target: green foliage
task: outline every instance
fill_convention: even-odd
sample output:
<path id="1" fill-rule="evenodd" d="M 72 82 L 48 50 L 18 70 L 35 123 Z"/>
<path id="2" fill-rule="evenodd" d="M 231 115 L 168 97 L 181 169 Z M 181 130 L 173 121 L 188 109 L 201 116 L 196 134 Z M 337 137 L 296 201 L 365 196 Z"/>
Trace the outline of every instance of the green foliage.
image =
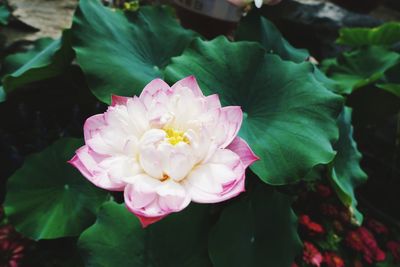
<path id="1" fill-rule="evenodd" d="M 128 96 L 139 94 L 145 85 L 153 79 L 164 76 L 161 71 L 169 62 L 171 57 L 180 55 L 189 42 L 194 38 L 195 34 L 188 30 L 183 29 L 171 15 L 167 8 L 155 7 L 143 7 L 136 13 L 129 12 L 125 14 L 118 10 L 113 11 L 101 5 L 98 0 L 81 0 L 77 10 L 72 28 L 73 40 L 73 47 L 77 55 L 77 61 L 85 73 L 89 86 L 94 94 L 103 102 L 110 103 L 112 94 Z"/>
<path id="2" fill-rule="evenodd" d="M 171 64 L 166 68 L 166 78 L 170 81 L 174 81 L 191 74 L 195 74 L 205 94 L 218 93 L 223 105 L 238 105 L 242 107 L 244 114 L 243 124 L 239 135 L 247 141 L 254 151 L 261 159 L 250 167 L 263 181 L 271 184 L 280 185 L 298 181 L 306 175 L 315 165 L 329 163 L 335 156 L 331 144 L 337 137 L 336 117 L 341 106 L 341 98 L 324 88 L 314 77 L 314 67 L 309 63 L 297 64 L 282 60 L 276 55 L 267 54 L 257 43 L 244 42 L 232 43 L 222 37 L 209 42 L 197 40 L 179 57 L 173 59 Z"/>
<path id="3" fill-rule="evenodd" d="M 339 44 L 352 46 L 377 45 L 392 45 L 400 42 L 400 22 L 389 22 L 375 28 L 344 28 L 340 30 L 340 35 L 337 41 Z"/>
<path id="4" fill-rule="evenodd" d="M 0 4 L 0 25 L 7 25 L 10 14 L 10 13 L 6 5 L 2 4 Z"/>
<path id="5" fill-rule="evenodd" d="M 376 86 L 393 94 L 400 98 L 400 64 L 398 64 L 393 67 L 389 69 L 388 70 L 385 74 L 385 75 L 382 79 Z"/>
<path id="6" fill-rule="evenodd" d="M 353 220 L 355 224 L 361 225 L 363 218 L 361 213 L 357 209 L 357 202 L 355 194 L 355 188 L 367 180 L 367 174 L 360 168 L 360 163 L 362 156 L 358 150 L 357 145 L 353 138 L 353 128 L 351 124 L 351 108 L 345 108 L 342 112 L 338 119 L 339 131 L 339 141 L 333 146 L 337 152 L 335 159 L 332 164 L 330 172 L 330 178 L 334 188 L 339 198 L 347 208 L 348 206 L 353 215 Z"/>
<path id="7" fill-rule="evenodd" d="M 210 233 L 209 250 L 211 259 L 215 267 L 240 267 L 244 266 L 248 267 L 269 266 L 290 267 L 294 258 L 301 250 L 301 242 L 297 233 L 297 219 L 291 208 L 291 198 L 265 185 L 258 184 L 249 194 L 231 204 L 224 209 L 218 221 Z"/>
<path id="8" fill-rule="evenodd" d="M 354 189 L 367 179 L 360 166 L 361 155 L 352 136 L 351 111 L 346 107 L 338 118 L 343 106 L 342 97 L 334 93 L 350 94 L 358 88 L 373 85 L 399 96 L 399 77 L 400 56 L 388 46 L 396 42 L 395 24 L 371 30 L 355 29 L 342 31 L 340 42 L 357 48 L 324 63 L 324 70 L 331 79 L 306 60 L 310 54 L 290 45 L 271 22 L 254 12 L 242 21 L 236 33 L 236 43 L 221 37 L 208 41 L 197 38 L 197 34 L 181 27 L 168 8 L 145 6 L 136 11 L 124 12 L 104 7 L 99 0 L 81 0 L 74 18 L 72 29 L 66 31 L 61 39 L 54 41 L 47 39 L 39 40 L 31 51 L 10 56 L 5 61 L 4 89 L 8 94 L 33 82 L 54 77 L 62 73 L 76 55 L 76 59 L 93 94 L 102 102 L 109 103 L 112 94 L 128 96 L 137 95 L 148 82 L 157 77 L 164 77 L 170 84 L 189 75 L 195 75 L 205 95 L 217 93 L 223 105 L 240 105 L 245 113 L 240 134 L 261 159 L 250 167 L 262 181 L 272 185 L 286 185 L 309 179 L 318 179 L 329 164 L 329 178 L 342 202 L 353 212 L 355 224 L 362 222 L 362 215 L 358 212 Z M 107 197 L 106 193 L 97 189 L 66 164 L 82 141 L 65 138 L 38 154 L 29 157 L 22 168 L 9 179 L 5 208 L 10 221 L 25 235 L 34 239 L 53 239 L 68 236 L 79 236 L 79 247 L 87 266 L 192 266 L 196 267 L 253 266 L 290 266 L 302 246 L 297 233 L 296 217 L 291 208 L 291 198 L 260 182 L 251 185 L 244 194 L 228 203 L 213 206 L 192 204 L 185 210 L 169 216 L 143 230 L 137 218 L 122 204 L 110 202 L 103 204 Z M 103 205 L 93 225 L 96 213 L 101 204 Z M 0 89 L 0 100 L 6 96 Z"/>
<path id="9" fill-rule="evenodd" d="M 400 53 L 393 49 L 395 45 L 400 43 L 400 23 L 396 22 L 389 22 L 375 28 L 345 28 L 340 31 L 340 38 L 336 41 L 340 44 L 348 45 L 352 47 L 351 51 L 342 53 L 335 59 L 326 59 L 322 64 L 325 72 L 329 77 L 336 81 L 336 92 L 347 95 L 351 94 L 357 89 L 370 86 L 385 91 L 400 97 L 400 80 L 396 77 L 400 77 Z"/>
<path id="10" fill-rule="evenodd" d="M 250 41 L 254 41 L 258 42 L 265 48 L 267 52 L 279 55 L 283 59 L 292 61 L 298 63 L 305 61 L 309 56 L 308 52 L 303 49 L 296 49 L 286 41 L 276 27 L 269 21 L 265 17 L 259 16 L 256 12 L 252 12 L 244 18 L 243 18 L 236 33 L 236 40 Z"/>
<path id="11" fill-rule="evenodd" d="M 55 41 L 49 38 L 42 38 L 33 43 L 33 47 L 29 50 L 27 51 L 9 55 L 4 60 L 1 71 L 2 74 L 10 74 L 16 71 L 22 66 L 29 62 L 36 57 L 52 43 Z M 29 68 L 33 65 L 29 65 L 25 68 Z"/>
<path id="12" fill-rule="evenodd" d="M 336 60 L 331 60 L 323 62 L 323 67 L 328 76 L 329 77 L 337 82 L 339 93 L 344 94 L 350 94 L 357 89 L 376 82 L 384 76 L 385 72 L 400 62 L 400 54 L 391 51 L 384 47 L 378 46 L 368 46 L 339 55 Z"/>
<path id="13" fill-rule="evenodd" d="M 71 62 L 74 56 L 74 54 L 70 46 L 70 33 L 67 29 L 63 34 L 62 38 L 49 43 L 48 39 L 41 40 L 36 44 L 35 49 L 31 52 L 11 56 L 8 60 L 10 65 L 10 69 L 15 71 L 4 76 L 2 80 L 5 92 L 8 94 L 21 87 L 30 83 L 51 78 L 61 74 Z M 25 59 L 27 60 L 25 64 L 15 70 L 15 66 L 19 65 Z M 46 47 L 45 49 L 39 51 L 42 47 Z"/>
<path id="14" fill-rule="evenodd" d="M 7 193 L 4 205 L 6 214 L 17 230 L 26 236 L 36 240 L 41 239 L 50 239 L 62 237 L 79 235 L 83 230 L 93 223 L 98 207 L 106 200 L 107 194 L 92 185 L 73 168 L 67 162 L 73 155 L 75 151 L 83 142 L 79 139 L 62 139 L 43 151 L 28 157 L 23 167 L 10 177 L 7 184 Z"/>
<path id="15" fill-rule="evenodd" d="M 131 213 L 126 208 L 123 204 L 118 204 L 114 202 L 109 202 L 104 204 L 99 213 L 96 223 L 85 231 L 81 236 L 78 244 L 85 259 L 86 266 L 99 267 L 110 267 L 114 266 L 125 267 L 144 267 L 151 266 L 155 267 L 182 266 L 204 267 L 211 266 L 207 252 L 207 236 L 209 225 L 208 205 L 197 205 L 193 204 L 184 210 L 176 214 L 171 215 L 159 222 L 144 229 L 141 226 L 138 219 Z"/>

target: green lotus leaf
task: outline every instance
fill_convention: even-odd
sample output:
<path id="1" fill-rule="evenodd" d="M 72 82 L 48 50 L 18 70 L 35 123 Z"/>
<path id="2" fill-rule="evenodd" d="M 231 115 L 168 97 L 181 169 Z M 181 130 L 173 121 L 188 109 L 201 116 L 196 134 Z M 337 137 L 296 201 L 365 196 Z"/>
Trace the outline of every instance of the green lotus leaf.
<path id="1" fill-rule="evenodd" d="M 9 16 L 10 16 L 10 13 L 6 5 L 0 4 L 0 25 L 7 25 Z"/>
<path id="2" fill-rule="evenodd" d="M 291 198 L 265 185 L 260 185 L 251 189 L 254 189 L 245 197 L 232 203 L 224 209 L 218 221 L 210 233 L 209 246 L 209 251 L 214 267 L 256 267 L 263 266 L 290 267 L 293 262 L 295 257 L 301 250 L 301 242 L 297 232 L 297 219 L 291 207 Z"/>
<path id="3" fill-rule="evenodd" d="M 386 71 L 385 75 L 382 79 L 378 84 L 376 84 L 377 87 L 387 91 L 397 96 L 398 97 L 400 97 L 400 64 L 397 64 L 397 65 L 391 68 L 387 71 Z"/>
<path id="4" fill-rule="evenodd" d="M 340 30 L 339 37 L 337 41 L 340 44 L 352 46 L 377 45 L 392 45 L 400 42 L 400 22 L 388 22 L 378 27 L 372 28 L 344 28 Z"/>
<path id="5" fill-rule="evenodd" d="M 358 151 L 356 142 L 353 138 L 353 128 L 351 122 L 351 116 L 352 112 L 350 108 L 345 107 L 338 119 L 339 131 L 339 140 L 334 146 L 335 150 L 337 150 L 337 154 L 331 168 L 330 177 L 333 187 L 342 203 L 349 208 L 353 215 L 353 222 L 358 225 L 361 225 L 363 218 L 362 214 L 357 209 L 357 202 L 355 194 L 355 188 L 367 180 L 367 175 L 361 168 L 360 163 L 362 156 L 360 152 Z"/>
<path id="6" fill-rule="evenodd" d="M 137 218 L 131 213 L 127 209 L 124 204 L 118 204 L 114 202 L 109 202 L 104 204 L 99 213 L 96 223 L 85 231 L 80 238 L 78 244 L 86 264 L 86 266 L 99 267 L 111 267 L 115 266 L 122 267 L 146 267 L 150 266 L 157 267 L 173 267 L 180 266 L 207 267 L 211 266 L 208 255 L 207 248 L 207 235 L 209 228 L 208 206 L 204 205 L 197 205 L 193 204 L 184 210 L 178 213 L 170 215 L 158 222 L 143 229 Z"/>
<path id="7" fill-rule="evenodd" d="M 208 42 L 198 39 L 179 57 L 174 58 L 166 70 L 167 81 L 174 82 L 188 75 L 195 74 L 203 91 L 206 95 L 218 93 L 223 105 L 236 105 L 241 106 L 244 113 L 243 123 L 239 135 L 247 141 L 252 149 L 261 159 L 250 167 L 262 180 L 270 184 L 279 185 L 295 182 L 303 178 L 314 166 L 331 162 L 335 155 L 331 143 L 337 139 L 338 135 L 336 120 L 342 106 L 342 98 L 334 94 L 321 85 L 315 78 L 313 65 L 309 63 L 298 64 L 283 60 L 278 56 L 266 53 L 264 49 L 256 43 L 248 42 L 239 42 L 231 43 L 224 36 Z"/>
<path id="8" fill-rule="evenodd" d="M 74 56 L 73 52 L 70 45 L 70 34 L 68 30 L 63 33 L 62 38 L 55 40 L 50 43 L 48 39 L 40 40 L 32 51 L 22 54 L 13 55 L 6 59 L 6 67 L 14 72 L 5 75 L 2 80 L 4 89 L 7 94 L 8 94 L 18 88 L 30 83 L 47 79 L 54 77 L 62 73 L 71 62 Z M 17 69 L 14 68 L 22 63 L 25 63 Z M 40 52 L 37 50 L 42 49 Z"/>
<path id="9" fill-rule="evenodd" d="M 323 62 L 325 71 L 328 77 L 336 81 L 338 85 L 338 93 L 345 94 L 350 94 L 357 89 L 376 82 L 383 77 L 386 71 L 400 62 L 400 54 L 391 51 L 386 48 L 378 46 L 368 46 L 370 47 L 365 47 L 349 52 L 342 53 L 336 60 L 330 60 Z"/>
<path id="10" fill-rule="evenodd" d="M 6 214 L 11 223 L 24 235 L 33 239 L 51 239 L 69 236 L 77 236 L 86 228 L 94 222 L 98 208 L 107 199 L 107 193 L 97 188 L 80 175 L 80 173 L 66 162 L 73 156 L 75 151 L 83 142 L 79 139 L 65 138 L 58 141 L 41 152 L 28 157 L 22 168 L 10 177 L 7 184 L 7 193 L 4 205 Z"/>
<path id="11" fill-rule="evenodd" d="M 77 55 L 77 61 L 83 70 L 90 88 L 95 95 L 103 102 L 110 103 L 112 94 L 128 96 L 139 94 L 145 85 L 153 79 L 164 76 L 161 70 L 168 64 L 171 57 L 180 55 L 189 42 L 194 38 L 195 33 L 181 27 L 168 9 L 160 7 L 141 7 L 137 13 L 129 12 L 125 14 L 120 11 L 114 11 L 105 7 L 97 0 L 81 0 L 75 16 L 72 28 L 73 38 L 73 47 Z"/>
<path id="12" fill-rule="evenodd" d="M 303 49 L 299 49 L 295 48 L 284 39 L 282 35 L 272 22 L 261 16 L 255 11 L 252 12 L 242 19 L 236 32 L 235 40 L 241 41 L 239 40 L 248 41 L 254 41 L 258 42 L 265 48 L 267 52 L 279 55 L 282 59 L 287 60 L 293 61 L 299 63 L 305 61 L 309 56 L 308 52 Z"/>
<path id="13" fill-rule="evenodd" d="M 49 46 L 54 40 L 50 38 L 42 38 L 33 43 L 33 48 L 25 52 L 22 52 L 9 55 L 5 58 L 2 66 L 1 73 L 4 74 L 10 74 L 17 70 L 26 63 L 30 61 Z"/>

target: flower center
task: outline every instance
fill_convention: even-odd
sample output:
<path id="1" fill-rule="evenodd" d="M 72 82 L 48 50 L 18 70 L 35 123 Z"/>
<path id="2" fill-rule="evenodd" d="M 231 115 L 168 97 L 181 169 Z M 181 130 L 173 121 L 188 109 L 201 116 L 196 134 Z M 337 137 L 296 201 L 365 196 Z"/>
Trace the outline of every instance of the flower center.
<path id="1" fill-rule="evenodd" d="M 189 139 L 185 136 L 183 131 L 177 131 L 171 128 L 165 128 L 164 131 L 165 131 L 167 135 L 167 139 L 170 144 L 175 145 L 179 143 L 179 142 L 183 142 L 189 144 Z"/>

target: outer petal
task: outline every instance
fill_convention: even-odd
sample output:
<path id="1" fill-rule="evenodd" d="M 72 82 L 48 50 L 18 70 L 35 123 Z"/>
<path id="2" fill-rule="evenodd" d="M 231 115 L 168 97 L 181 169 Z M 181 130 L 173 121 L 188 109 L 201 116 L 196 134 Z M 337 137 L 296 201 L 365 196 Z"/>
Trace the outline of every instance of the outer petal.
<path id="1" fill-rule="evenodd" d="M 129 180 L 125 180 L 130 183 L 125 187 L 124 194 L 125 202 L 128 208 L 136 214 L 143 215 L 155 216 L 159 215 L 156 211 L 148 210 L 146 213 L 146 207 L 150 206 L 153 202 L 157 200 L 157 195 L 156 193 L 157 187 L 161 186 L 162 182 L 149 176 L 145 174 L 140 174 L 133 177 Z"/>
<path id="2" fill-rule="evenodd" d="M 97 132 L 101 128 L 106 126 L 106 123 L 103 114 L 99 114 L 92 116 L 87 119 L 84 124 L 84 136 L 85 142 L 86 142 L 93 137 L 93 134 Z"/>
<path id="3" fill-rule="evenodd" d="M 76 154 L 69 162 L 75 167 L 91 182 L 97 186 L 109 190 L 118 191 L 122 191 L 126 183 L 119 181 L 115 181 L 111 179 L 108 175 L 105 170 L 101 169 L 98 165 L 105 157 L 91 150 L 88 146 L 83 146 L 76 151 Z"/>
<path id="4" fill-rule="evenodd" d="M 171 180 L 162 182 L 147 175 L 138 175 L 132 179 L 132 183 L 126 186 L 124 194 L 125 203 L 128 209 L 138 217 L 144 227 L 161 219 L 171 213 L 179 211 L 185 208 L 190 203 L 190 199 L 182 186 L 176 183 Z"/>
<path id="5" fill-rule="evenodd" d="M 215 154 L 208 163 L 199 166 L 191 172 L 184 182 L 184 184 L 191 197 L 192 201 L 200 203 L 214 203 L 223 201 L 232 197 L 244 191 L 244 175 L 245 169 L 238 155 L 231 151 L 226 149 L 221 149 L 215 153 Z"/>
<path id="6" fill-rule="evenodd" d="M 165 215 L 166 216 L 150 217 L 146 217 L 139 215 L 135 214 L 138 218 L 143 228 L 145 228 L 151 224 L 152 224 L 164 218 L 165 217 L 167 216 Z"/>
<path id="7" fill-rule="evenodd" d="M 214 94 L 210 95 L 205 98 L 207 103 L 207 109 L 210 109 L 221 108 L 221 105 L 219 97 L 217 94 Z"/>
<path id="8" fill-rule="evenodd" d="M 146 107 L 146 108 L 150 108 L 151 105 L 154 101 L 154 99 L 158 99 L 160 97 L 156 97 L 159 95 L 170 94 L 171 90 L 171 89 L 167 83 L 160 79 L 154 79 L 148 84 L 146 86 L 141 93 L 139 97 Z"/>
<path id="9" fill-rule="evenodd" d="M 128 101 L 129 97 L 120 96 L 114 95 L 112 95 L 112 97 L 111 106 L 120 105 L 126 105 L 127 101 Z"/>
<path id="10" fill-rule="evenodd" d="M 232 142 L 227 148 L 228 149 L 236 153 L 240 158 L 245 168 L 246 168 L 254 162 L 260 159 L 257 155 L 254 154 L 254 153 L 245 141 L 239 137 L 236 137 Z"/>
<path id="11" fill-rule="evenodd" d="M 182 79 L 177 82 L 171 87 L 173 91 L 180 87 L 186 87 L 192 90 L 193 94 L 197 97 L 204 97 L 204 96 L 199 86 L 195 77 L 193 76 L 189 76 L 187 77 Z"/>
<path id="12" fill-rule="evenodd" d="M 221 108 L 220 118 L 214 130 L 216 137 L 217 142 L 220 148 L 224 148 L 231 143 L 238 133 L 242 123 L 243 116 L 243 112 L 239 106 L 229 106 Z"/>

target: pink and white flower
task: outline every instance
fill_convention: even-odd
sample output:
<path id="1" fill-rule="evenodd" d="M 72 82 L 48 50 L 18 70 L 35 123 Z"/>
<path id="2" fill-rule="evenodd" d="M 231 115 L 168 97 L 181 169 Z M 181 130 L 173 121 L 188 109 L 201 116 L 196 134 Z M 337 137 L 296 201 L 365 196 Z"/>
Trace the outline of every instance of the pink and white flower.
<path id="1" fill-rule="evenodd" d="M 159 79 L 155 79 L 145 87 L 139 97 L 127 97 L 113 96 L 111 105 L 104 114 L 95 115 L 87 119 L 84 125 L 85 145 L 78 149 L 70 162 L 74 166 L 90 181 L 97 186 L 108 190 L 123 191 L 126 207 L 139 218 L 143 226 L 156 222 L 172 212 L 177 212 L 185 208 L 191 201 L 199 203 L 216 203 L 232 198 L 244 191 L 245 169 L 258 158 L 252 151 L 245 141 L 237 137 L 242 121 L 242 109 L 238 106 L 221 107 L 218 95 L 204 96 L 193 75 L 176 82 L 172 87 Z"/>

